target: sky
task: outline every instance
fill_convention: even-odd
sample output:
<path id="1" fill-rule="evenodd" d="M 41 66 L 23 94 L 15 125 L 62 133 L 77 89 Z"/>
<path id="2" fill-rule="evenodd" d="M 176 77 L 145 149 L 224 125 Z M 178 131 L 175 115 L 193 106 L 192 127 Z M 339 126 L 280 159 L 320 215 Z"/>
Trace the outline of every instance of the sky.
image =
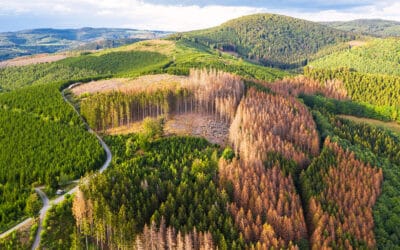
<path id="1" fill-rule="evenodd" d="M 375 18 L 400 21 L 400 0 L 258 0 L 232 0 L 220 1 L 198 0 L 66 0 L 0 0 L 0 32 L 21 30 L 37 28 L 70 28 L 93 27 L 106 27 L 172 31 L 185 31 L 213 27 L 233 18 L 256 13 L 273 13 L 291 16 L 313 21 L 343 21 L 364 18 Z"/>

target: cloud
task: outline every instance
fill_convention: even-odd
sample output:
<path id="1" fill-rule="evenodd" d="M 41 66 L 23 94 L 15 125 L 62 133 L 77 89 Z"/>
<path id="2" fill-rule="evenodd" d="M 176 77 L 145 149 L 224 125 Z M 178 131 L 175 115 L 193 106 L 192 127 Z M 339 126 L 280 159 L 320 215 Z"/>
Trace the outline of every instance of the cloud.
<path id="1" fill-rule="evenodd" d="M 316 9 L 322 10 L 331 9 L 338 9 L 354 7 L 359 6 L 364 6 L 370 4 L 374 2 L 374 0 L 337 0 L 333 1 L 321 0 L 270 0 L 266 1 L 254 0 L 226 0 L 222 1 L 208 0 L 147 0 L 147 2 L 155 4 L 170 5 L 179 5 L 183 6 L 194 5 L 204 6 L 216 4 L 220 5 L 229 6 L 246 6 L 267 8 L 274 9 Z"/>
<path id="2" fill-rule="evenodd" d="M 108 0 L 79 0 L 64 1 L 56 0 L 46 0 L 32 1 L 27 3 L 21 0 L 8 1 L 0 0 L 0 13 L 4 16 L 8 16 L 9 24 L 13 23 L 12 19 L 17 19 L 25 18 L 31 20 L 37 18 L 32 24 L 47 25 L 40 21 L 51 19 L 55 21 L 46 24 L 58 27 L 68 26 L 73 27 L 91 26 L 100 27 L 125 27 L 141 29 L 150 29 L 176 31 L 183 31 L 214 26 L 233 18 L 249 14 L 256 13 L 265 12 L 265 9 L 252 7 L 234 6 L 209 5 L 201 7 L 196 5 L 184 6 L 152 4 L 137 0 L 124 0 L 120 1 Z M 0 22 L 0 30 L 6 30 L 7 23 Z"/>
<path id="3" fill-rule="evenodd" d="M 72 28 L 88 26 L 97 27 L 118 27 L 178 31 L 184 31 L 215 26 L 230 19 L 249 14 L 265 12 L 282 14 L 315 21 L 346 20 L 365 18 L 379 18 L 396 20 L 400 21 L 400 4 L 395 0 L 383 0 L 379 1 L 365 0 L 337 0 L 333 1 L 319 0 L 308 1 L 304 0 L 274 0 L 264 1 L 232 0 L 222 1 L 200 0 L 185 0 L 181 1 L 173 0 L 57 0 L 0 0 L 0 31 L 43 27 L 66 28 Z"/>
<path id="4" fill-rule="evenodd" d="M 384 1 L 380 2 L 376 1 L 378 4 L 373 4 L 362 6 L 352 8 L 344 10 L 339 10 L 333 9 L 314 12 L 303 12 L 299 13 L 293 12 L 288 12 L 286 14 L 313 21 L 345 21 L 357 19 L 380 19 L 393 20 L 400 21 L 400 3 L 393 1 Z"/>

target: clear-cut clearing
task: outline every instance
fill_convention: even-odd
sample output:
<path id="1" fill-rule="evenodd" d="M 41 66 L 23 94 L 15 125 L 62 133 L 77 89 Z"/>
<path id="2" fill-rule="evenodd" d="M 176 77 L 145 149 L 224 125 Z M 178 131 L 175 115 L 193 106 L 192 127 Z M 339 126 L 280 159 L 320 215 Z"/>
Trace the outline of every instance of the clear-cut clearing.
<path id="1" fill-rule="evenodd" d="M 58 61 L 66 58 L 68 54 L 62 53 L 64 54 L 40 54 L 32 56 L 26 56 L 8 60 L 0 62 L 0 68 L 8 67 L 13 66 L 24 66 L 34 64 L 45 63 Z"/>
<path id="2" fill-rule="evenodd" d="M 203 137 L 212 143 L 218 144 L 224 147 L 227 143 L 229 131 L 229 123 L 216 119 L 213 115 L 204 115 L 196 113 L 188 113 L 186 114 L 172 115 L 166 119 L 164 127 L 164 135 L 168 136 L 177 135 L 188 135 L 192 136 Z M 121 134 L 137 133 L 142 130 L 142 121 L 126 125 L 108 129 L 105 133 L 113 135 Z"/>
<path id="3" fill-rule="evenodd" d="M 187 78 L 183 76 L 178 76 L 166 74 L 160 74 L 156 75 L 148 75 L 139 77 L 134 79 L 124 78 L 116 78 L 105 80 L 94 81 L 84 84 L 78 85 L 70 90 L 74 95 L 79 96 L 86 94 L 103 93 L 115 91 L 125 92 L 134 91 L 146 91 L 150 90 L 154 88 L 165 88 L 181 84 L 183 80 Z"/>

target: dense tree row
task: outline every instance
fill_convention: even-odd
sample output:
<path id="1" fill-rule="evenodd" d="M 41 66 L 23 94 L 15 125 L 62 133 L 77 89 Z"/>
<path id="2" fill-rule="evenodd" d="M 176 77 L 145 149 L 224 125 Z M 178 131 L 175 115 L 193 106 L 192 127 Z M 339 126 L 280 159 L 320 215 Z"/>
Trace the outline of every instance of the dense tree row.
<path id="1" fill-rule="evenodd" d="M 239 160 L 235 158 L 231 163 L 221 158 L 219 166 L 220 184 L 228 189 L 232 189 L 234 202 L 229 204 L 228 208 L 235 220 L 235 223 L 243 234 L 245 241 L 253 244 L 259 248 L 264 249 L 274 248 L 296 249 L 294 245 L 307 238 L 307 230 L 299 197 L 296 192 L 292 177 L 290 176 L 284 176 L 278 165 L 267 169 L 260 160 L 249 163 L 243 160 Z"/>
<path id="2" fill-rule="evenodd" d="M 146 145 L 141 143 L 141 136 L 128 136 L 106 137 L 107 142 L 111 145 L 114 157 L 113 166 L 102 175 L 96 175 L 88 184 L 81 187 L 83 193 L 78 193 L 73 204 L 73 212 L 77 221 L 78 231 L 87 238 L 89 242 L 93 242 L 99 247 L 123 248 L 135 245 L 136 236 L 141 235 L 146 224 L 156 223 L 157 227 L 162 227 L 161 221 L 165 220 L 165 225 L 179 231 L 183 234 L 187 234 L 195 229 L 199 232 L 210 232 L 214 243 L 219 249 L 234 249 L 243 247 L 244 243 L 235 229 L 234 223 L 226 209 L 226 204 L 230 201 L 227 193 L 219 190 L 214 182 L 217 178 L 217 157 L 215 147 L 211 146 L 203 139 L 175 137 L 158 139 L 153 141 L 148 141 Z"/>
<path id="3" fill-rule="evenodd" d="M 273 92 L 278 93 L 282 95 L 287 96 L 291 95 L 296 97 L 300 95 L 310 95 L 321 94 L 326 97 L 335 99 L 339 100 L 343 100 L 347 99 L 347 92 L 342 85 L 343 85 L 340 81 L 336 80 L 329 80 L 322 84 L 315 80 L 302 76 L 298 76 L 293 78 L 285 78 L 266 85 L 266 87 L 270 88 Z"/>
<path id="4" fill-rule="evenodd" d="M 394 106 L 399 108 L 400 104 L 400 78 L 395 76 L 375 75 L 356 72 L 347 68 L 331 69 L 318 69 L 310 67 L 306 67 L 304 70 L 304 74 L 308 77 L 315 79 L 321 82 L 336 79 L 343 82 L 349 96 L 352 100 L 362 102 L 383 106 Z"/>
<path id="5" fill-rule="evenodd" d="M 262 160 L 266 160 L 267 153 L 272 151 L 280 153 L 288 159 L 292 159 L 302 165 L 307 163 L 309 154 L 314 155 L 318 154 L 319 148 L 319 144 L 318 137 L 313 119 L 307 108 L 292 97 L 286 97 L 258 92 L 251 88 L 246 97 L 242 101 L 238 107 L 237 113 L 232 123 L 230 130 L 230 139 L 236 152 L 240 152 L 241 158 L 248 160 L 258 159 Z"/>
<path id="6" fill-rule="evenodd" d="M 223 51 L 234 52 L 245 58 L 258 61 L 268 66 L 279 67 L 284 69 L 301 67 L 307 64 L 307 59 L 321 49 L 330 45 L 354 39 L 349 33 L 330 28 L 319 24 L 284 16 L 271 14 L 256 14 L 232 20 L 214 28 L 186 33 L 174 37 L 177 38 L 182 38 L 191 40 Z"/>
<path id="7" fill-rule="evenodd" d="M 244 93 L 244 85 L 240 77 L 220 71 L 210 70 L 211 71 L 204 70 L 191 70 L 188 80 L 183 85 L 183 87 L 189 89 L 189 91 L 194 93 L 194 98 L 195 106 L 199 107 L 200 112 L 216 115 L 228 122 L 232 121 L 235 115 L 236 109 Z"/>
<path id="8" fill-rule="evenodd" d="M 187 80 L 180 86 L 172 85 L 166 88 L 148 88 L 148 90 L 104 93 L 100 93 L 84 98 L 81 102 L 81 112 L 87 120 L 91 127 L 97 130 L 102 130 L 123 125 L 128 125 L 133 122 L 141 120 L 148 116 L 152 117 L 167 116 L 171 114 L 196 113 L 203 113 L 215 115 L 217 118 L 228 122 L 232 120 L 235 114 L 236 108 L 244 92 L 244 85 L 239 77 L 226 73 L 213 70 L 192 70 Z"/>
<path id="9" fill-rule="evenodd" d="M 381 191 L 381 184 L 383 180 L 382 168 L 372 167 L 355 158 L 355 154 L 349 151 L 344 150 L 336 143 L 332 143 L 328 137 L 324 144 L 324 149 L 321 155 L 313 161 L 306 171 L 301 176 L 302 187 L 305 193 L 308 205 L 308 221 L 311 231 L 311 235 L 310 242 L 313 249 L 318 249 L 331 247 L 336 248 L 344 248 L 349 249 L 351 246 L 357 248 L 361 247 L 374 248 L 376 245 L 374 234 L 374 225 L 372 209 Z"/>
<path id="10" fill-rule="evenodd" d="M 194 230 L 183 235 L 179 230 L 177 234 L 176 231 L 172 226 L 166 227 L 164 218 L 162 218 L 160 223 L 160 227 L 157 227 L 153 220 L 150 227 L 146 225 L 144 226 L 143 233 L 136 236 L 135 245 L 137 249 L 158 249 L 162 250 L 166 249 L 177 250 L 209 250 L 216 249 L 213 242 L 211 233 L 207 232 L 197 232 L 196 228 L 192 229 Z"/>

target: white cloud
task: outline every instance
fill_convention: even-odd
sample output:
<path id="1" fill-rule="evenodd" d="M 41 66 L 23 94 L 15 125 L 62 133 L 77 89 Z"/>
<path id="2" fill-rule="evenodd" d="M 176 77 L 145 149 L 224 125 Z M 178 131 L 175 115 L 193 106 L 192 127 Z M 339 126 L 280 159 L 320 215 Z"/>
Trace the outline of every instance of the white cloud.
<path id="1" fill-rule="evenodd" d="M 156 29 L 180 31 L 198 29 L 218 25 L 230 19 L 254 13 L 265 12 L 265 9 L 246 7 L 207 6 L 203 7 L 195 6 L 167 6 L 146 4 L 142 4 L 136 8 L 123 11 L 119 13 L 127 18 L 131 17 L 133 21 L 137 24 L 135 27 L 145 29 Z"/>
<path id="2" fill-rule="evenodd" d="M 286 12 L 286 14 L 305 19 L 313 21 L 345 21 L 357 19 L 380 19 L 393 20 L 400 21 L 400 4 L 395 0 L 386 0 L 382 1 L 376 1 L 376 4 L 364 5 L 366 6 L 352 8 L 347 10 L 329 10 L 313 12 Z"/>
<path id="3" fill-rule="evenodd" d="M 147 3 L 141 0 L 33 0 L 29 1 L 21 0 L 0 0 L 0 15 L 8 15 L 11 21 L 13 16 L 18 16 L 19 20 L 25 16 L 35 17 L 39 26 L 45 25 L 53 27 L 80 27 L 87 26 L 100 27 L 125 27 L 143 29 L 151 29 L 177 31 L 183 31 L 211 27 L 236 17 L 254 13 L 269 12 L 278 13 L 314 21 L 347 20 L 362 18 L 378 18 L 396 20 L 400 21 L 400 2 L 393 0 L 376 1 L 376 4 L 344 10 L 304 11 L 287 9 L 272 9 L 251 7 L 211 5 L 200 7 L 195 5 L 189 6 L 161 5 Z M 0 30 L 6 30 L 8 23 L 0 23 Z M 27 23 L 30 28 L 34 23 Z"/>

